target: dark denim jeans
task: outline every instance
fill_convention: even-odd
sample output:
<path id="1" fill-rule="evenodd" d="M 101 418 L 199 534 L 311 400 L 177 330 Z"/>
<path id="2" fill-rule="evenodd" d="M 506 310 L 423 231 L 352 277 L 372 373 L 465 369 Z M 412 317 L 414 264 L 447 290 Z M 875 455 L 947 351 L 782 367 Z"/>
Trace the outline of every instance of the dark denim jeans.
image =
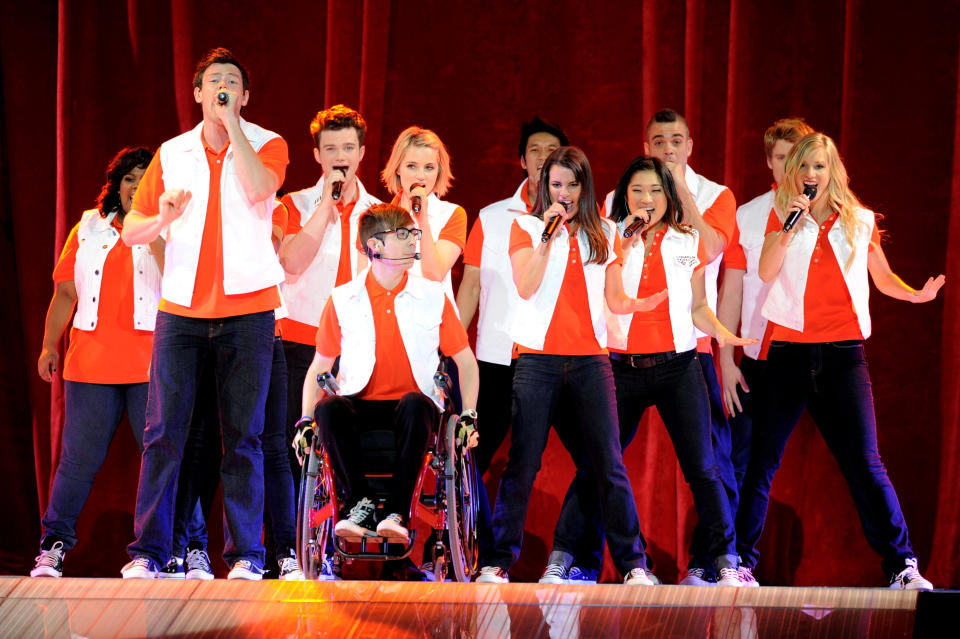
<path id="1" fill-rule="evenodd" d="M 316 351 L 313 346 L 290 341 L 282 341 L 287 370 L 287 376 L 288 380 L 286 402 L 286 430 L 287 442 L 292 442 L 295 435 L 295 425 L 302 416 L 302 393 L 305 377 Z M 288 445 L 287 450 L 289 467 L 296 486 L 300 484 L 301 468 L 293 448 Z"/>
<path id="2" fill-rule="evenodd" d="M 766 361 L 753 359 L 745 355 L 740 359 L 739 368 L 750 391 L 745 393 L 738 385 L 737 390 L 740 403 L 743 410 L 728 419 L 731 433 L 731 460 L 734 470 L 738 493 L 742 487 L 750 456 L 753 424 L 754 420 L 761 410 L 761 404 L 765 397 L 764 392 L 766 381 Z"/>
<path id="3" fill-rule="evenodd" d="M 607 523 L 606 533 L 615 567 L 624 574 L 637 567 L 646 568 L 645 541 L 642 537 L 632 490 L 622 460 L 617 422 L 616 392 L 609 359 L 606 355 L 586 356 L 570 356 L 522 354 L 517 361 L 513 385 L 513 412 L 511 444 L 507 466 L 502 476 L 494 513 L 495 546 L 487 563 L 507 570 L 519 557 L 530 495 L 547 441 L 551 420 L 562 394 L 569 398 L 581 429 L 584 457 L 595 472 L 595 479 L 590 489 L 599 496 L 600 508 Z"/>
<path id="4" fill-rule="evenodd" d="M 759 558 L 757 547 L 766 515 L 772 481 L 781 459 L 787 440 L 805 408 L 809 411 L 827 445 L 839 464 L 858 512 L 867 541 L 882 558 L 882 569 L 889 576 L 905 568 L 905 559 L 915 557 L 897 496 L 878 453 L 875 417 L 870 378 L 861 340 L 826 343 L 802 343 L 772 342 L 768 356 L 766 374 L 769 380 L 762 415 L 757 418 L 750 461 L 744 481 L 737 521 L 738 549 L 745 565 L 754 568 Z"/>
<path id="5" fill-rule="evenodd" d="M 62 445 L 61 456 L 56 471 L 48 505 L 42 520 L 44 535 L 41 546 L 47 550 L 57 541 L 62 541 L 65 551 L 73 548 L 77 542 L 75 525 L 88 497 L 96 475 L 102 464 L 125 411 L 138 445 L 142 450 L 147 398 L 147 383 L 110 385 L 65 381 L 65 418 L 61 441 Z"/>
<path id="6" fill-rule="evenodd" d="M 650 368 L 635 369 L 623 362 L 612 361 L 618 410 L 621 446 L 625 449 L 635 436 L 642 416 L 648 407 L 656 406 L 671 438 L 684 476 L 691 488 L 696 508 L 708 536 L 707 554 L 713 566 L 719 568 L 736 564 L 733 521 L 714 460 L 709 430 L 709 404 L 698 358 L 690 351 L 671 360 Z M 579 564 L 589 568 L 599 569 L 602 556 L 602 530 L 595 525 L 600 519 L 588 469 L 581 469 L 568 490 L 554 536 L 554 549 L 574 553 Z"/>
<path id="7" fill-rule="evenodd" d="M 172 533 L 179 471 L 204 363 L 212 355 L 223 443 L 221 474 L 225 524 L 224 560 L 230 565 L 243 558 L 263 566 L 264 551 L 261 541 L 263 498 L 263 456 L 260 442 L 273 353 L 274 311 L 222 318 L 200 319 L 174 315 L 160 311 L 155 329 L 145 435 L 135 518 L 135 541 L 127 547 L 131 557 L 148 556 L 163 565 L 172 555 Z"/>
<path id="8" fill-rule="evenodd" d="M 287 435 L 288 372 L 282 340 L 276 336 L 274 343 L 270 383 L 265 408 L 265 421 L 261 440 L 263 453 L 266 514 L 269 520 L 268 530 L 272 536 L 278 558 L 287 557 L 296 549 L 296 502 L 293 477 L 288 460 L 288 450 L 292 450 Z"/>
<path id="9" fill-rule="evenodd" d="M 717 473 L 727 500 L 731 521 L 735 518 L 739 503 L 739 492 L 734 465 L 732 461 L 733 439 L 731 428 L 724 411 L 722 400 L 722 391 L 717 374 L 712 354 L 697 352 L 698 357 L 706 386 L 710 413 L 710 434 Z M 707 529 L 707 525 L 701 517 L 694 529 L 690 549 L 690 559 L 688 567 L 709 569 L 713 566 L 715 558 L 712 540 L 714 536 Z"/>

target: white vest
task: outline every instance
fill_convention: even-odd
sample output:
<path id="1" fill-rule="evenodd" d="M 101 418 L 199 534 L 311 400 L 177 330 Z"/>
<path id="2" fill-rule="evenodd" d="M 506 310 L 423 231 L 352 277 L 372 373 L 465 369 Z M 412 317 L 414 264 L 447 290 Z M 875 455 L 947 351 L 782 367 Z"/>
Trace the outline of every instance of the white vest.
<path id="1" fill-rule="evenodd" d="M 402 340 L 414 378 L 420 391 L 431 398 L 442 411 L 443 405 L 434 385 L 433 379 L 439 364 L 440 327 L 445 300 L 442 284 L 410 274 L 403 290 L 396 295 L 394 303 L 395 314 Z M 376 363 L 376 338 L 373 312 L 366 286 L 369 267 L 351 281 L 333 289 L 330 297 L 336 311 L 341 333 L 341 350 L 339 376 L 342 395 L 357 395 L 367 386 Z M 380 362 L 385 366 L 396 366 L 394 362 Z"/>
<path id="2" fill-rule="evenodd" d="M 514 312 L 520 300 L 513 278 L 512 266 L 509 254 L 510 234 L 514 219 L 527 213 L 526 205 L 522 198 L 522 191 L 528 187 L 525 179 L 512 197 L 492 204 L 480 210 L 479 219 L 483 234 L 483 241 L 480 266 L 480 293 L 477 328 L 476 355 L 478 360 L 503 365 L 510 365 L 513 341 L 509 333 Z"/>
<path id="3" fill-rule="evenodd" d="M 106 257 L 120 239 L 120 233 L 111 225 L 117 213 L 113 212 L 102 218 L 98 210 L 92 209 L 83 213 L 77 232 L 79 246 L 77 251 L 74 272 L 74 281 L 77 292 L 77 309 L 72 325 L 79 330 L 93 331 L 97 326 L 101 284 Z M 131 245 L 134 304 L 134 327 L 138 330 L 153 331 L 160 297 L 160 271 L 148 244 Z"/>
<path id="4" fill-rule="evenodd" d="M 675 352 L 681 353 L 696 348 L 695 329 L 691 315 L 693 297 L 691 281 L 694 269 L 700 263 L 697 256 L 699 237 L 695 230 L 690 234 L 681 233 L 668 226 L 661 243 L 660 252 L 664 267 L 668 293 L 668 305 Z M 642 276 L 644 260 L 644 250 L 641 244 L 629 252 L 622 273 L 625 294 L 636 298 Z M 608 345 L 619 350 L 627 350 L 629 331 L 634 314 L 616 314 L 608 313 Z"/>
<path id="5" fill-rule="evenodd" d="M 284 285 L 283 290 L 291 319 L 306 324 L 317 326 L 330 293 L 335 285 L 340 261 L 342 236 L 341 221 L 339 214 L 326 230 L 317 253 L 305 271 L 298 275 L 289 277 Z M 359 179 L 357 179 L 357 200 L 349 218 L 349 246 L 351 277 L 357 275 L 358 255 L 356 248 L 359 218 L 367 209 L 381 201 L 367 193 Z M 313 215 L 322 197 L 324 180 L 322 176 L 316 185 L 290 194 L 290 198 L 301 214 L 301 226 L 305 226 Z"/>
<path id="6" fill-rule="evenodd" d="M 764 317 L 782 326 L 798 331 L 804 330 L 804 298 L 810 262 L 817 241 L 819 226 L 811 216 L 802 216 L 793 231 L 794 236 L 786 252 L 780 272 L 773 281 L 762 309 Z M 863 225 L 858 226 L 854 242 L 856 253 L 849 269 L 844 268 L 852 252 L 838 218 L 828 233 L 827 238 L 833 249 L 853 304 L 863 339 L 871 335 L 871 321 L 869 313 L 868 254 L 874 224 L 874 212 L 864 208 L 858 208 L 854 214 Z"/>
<path id="7" fill-rule="evenodd" d="M 210 174 L 202 139 L 202 123 L 191 130 L 164 143 L 159 150 L 164 188 L 189 190 L 193 195 L 183 215 L 170 224 L 166 233 L 165 265 L 162 288 L 163 299 L 188 307 L 192 304 L 196 274 L 208 202 Z M 238 178 L 232 145 L 225 154 L 220 186 L 221 202 L 224 290 L 227 296 L 258 291 L 281 283 L 285 277 L 271 241 L 274 194 L 258 202 L 248 202 Z M 255 151 L 259 151 L 266 143 L 279 135 L 240 119 L 241 129 Z"/>
<path id="8" fill-rule="evenodd" d="M 685 174 L 685 180 L 699 210 L 702 215 L 714 204 L 719 196 L 727 187 L 709 180 L 699 175 L 688 165 Z M 715 313 L 717 309 L 718 290 L 717 281 L 723 255 L 722 251 L 711 261 L 705 265 L 705 285 L 706 297 L 709 308 Z M 696 334 L 698 338 L 708 336 L 696 328 Z"/>
<path id="9" fill-rule="evenodd" d="M 459 205 L 451 203 L 440 199 L 432 193 L 428 197 L 428 211 L 430 226 L 434 242 L 438 241 L 441 232 Z M 456 301 L 453 293 L 451 273 L 449 269 L 442 280 L 443 288 L 452 303 Z M 422 268 L 419 260 L 415 260 L 408 272 L 422 278 Z M 419 228 L 419 224 L 414 220 L 416 227 Z"/>
<path id="10" fill-rule="evenodd" d="M 539 287 L 529 299 L 519 299 L 510 334 L 517 344 L 535 350 L 543 350 L 547 331 L 551 322 L 564 277 L 569 257 L 570 243 L 566 225 L 558 225 L 553 237 L 546 268 Z M 589 258 L 589 246 L 587 237 L 581 228 L 577 233 L 581 256 L 580 265 L 584 273 L 588 298 L 590 318 L 599 346 L 603 348 L 607 347 L 605 308 L 605 276 L 607 266 L 616 259 L 613 241 L 618 241 L 615 225 L 609 219 L 601 218 L 601 225 L 607 238 L 608 258 L 603 264 L 585 263 Z M 541 242 L 541 236 L 545 226 L 542 220 L 533 215 L 524 215 L 517 218 L 517 222 L 523 230 L 529 234 L 536 248 Z"/>
<path id="11" fill-rule="evenodd" d="M 737 224 L 739 229 L 740 243 L 746 259 L 746 270 L 743 277 L 740 328 L 741 337 L 763 340 L 767 325 L 767 319 L 762 315 L 761 309 L 771 286 L 759 278 L 758 268 L 770 213 L 774 206 L 775 191 L 771 190 L 738 208 L 737 213 Z M 762 345 L 758 343 L 743 346 L 744 355 L 758 360 Z"/>

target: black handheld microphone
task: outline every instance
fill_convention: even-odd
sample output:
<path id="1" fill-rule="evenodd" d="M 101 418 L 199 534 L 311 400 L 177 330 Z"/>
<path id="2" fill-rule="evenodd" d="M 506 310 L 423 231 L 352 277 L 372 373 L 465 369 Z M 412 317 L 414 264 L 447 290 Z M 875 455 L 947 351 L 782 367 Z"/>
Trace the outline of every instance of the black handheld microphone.
<path id="1" fill-rule="evenodd" d="M 788 232 L 792 229 L 803 213 L 805 211 L 799 209 L 790 212 L 783 226 L 783 231 Z M 816 197 L 818 189 L 817 185 L 813 184 L 809 184 L 804 187 L 803 193 L 809 200 L 813 200 Z"/>
<path id="2" fill-rule="evenodd" d="M 624 238 L 628 238 L 632 237 L 635 233 L 641 229 L 649 223 L 649 219 L 645 219 L 642 217 L 640 217 L 624 229 L 623 236 Z"/>
<path id="3" fill-rule="evenodd" d="M 557 215 L 552 218 L 547 224 L 542 234 L 541 239 L 542 243 L 546 243 L 550 238 L 559 224 L 563 216 Z M 560 200 L 557 201 L 564 207 L 565 211 L 569 211 L 571 203 Z"/>
<path id="4" fill-rule="evenodd" d="M 346 173 L 346 167 L 334 167 L 334 171 L 338 171 L 342 173 L 343 178 L 333 183 L 331 196 L 334 201 L 339 201 L 342 193 L 343 184 L 345 179 Z"/>
<path id="5" fill-rule="evenodd" d="M 216 96 L 218 104 L 222 106 L 226 105 L 228 102 L 228 95 L 226 91 L 220 91 Z"/>

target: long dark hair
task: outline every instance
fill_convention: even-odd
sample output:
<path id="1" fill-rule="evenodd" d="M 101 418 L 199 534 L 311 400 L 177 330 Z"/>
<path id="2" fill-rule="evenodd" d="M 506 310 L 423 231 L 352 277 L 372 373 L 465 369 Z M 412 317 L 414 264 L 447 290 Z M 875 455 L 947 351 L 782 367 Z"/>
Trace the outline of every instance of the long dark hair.
<path id="1" fill-rule="evenodd" d="M 683 208 L 672 175 L 667 167 L 658 158 L 647 156 L 639 156 L 630 163 L 621 176 L 615 189 L 610 217 L 612 221 L 619 223 L 628 218 L 631 213 L 627 203 L 627 191 L 632 178 L 637 172 L 646 171 L 654 172 L 661 182 L 667 202 L 667 209 L 664 216 L 666 223 L 675 230 L 684 233 L 691 233 L 691 228 L 683 223 Z"/>
<path id="2" fill-rule="evenodd" d="M 96 203 L 101 216 L 104 217 L 114 210 L 118 211 L 118 215 L 122 218 L 124 213 L 120 201 L 120 184 L 124 176 L 136 168 L 146 169 L 154 154 L 147 147 L 125 147 L 118 152 L 109 163 L 106 172 L 106 181 L 102 187 Z"/>
<path id="3" fill-rule="evenodd" d="M 536 202 L 531 213 L 542 220 L 544 211 L 553 204 L 549 190 L 549 172 L 552 165 L 560 166 L 571 170 L 582 187 L 578 204 L 579 208 L 576 221 L 587 236 L 590 249 L 590 257 L 586 262 L 601 264 L 606 262 L 609 250 L 608 239 L 604 232 L 596 201 L 594 185 L 590 164 L 582 150 L 574 146 L 562 146 L 551 153 L 545 161 L 541 171 L 539 188 Z"/>

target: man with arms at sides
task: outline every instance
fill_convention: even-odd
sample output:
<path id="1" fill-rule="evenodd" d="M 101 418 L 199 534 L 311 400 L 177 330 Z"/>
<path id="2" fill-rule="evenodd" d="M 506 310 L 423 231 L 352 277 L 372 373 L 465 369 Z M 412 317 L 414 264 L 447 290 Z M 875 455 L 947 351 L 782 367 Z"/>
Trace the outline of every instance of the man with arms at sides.
<path id="1" fill-rule="evenodd" d="M 707 302 L 713 314 L 717 312 L 717 279 L 724 249 L 732 235 L 735 224 L 736 204 L 731 190 L 698 174 L 687 163 L 693 149 L 693 142 L 686 119 L 674 110 L 665 109 L 655 113 L 647 125 L 644 147 L 646 153 L 664 162 L 671 173 L 682 205 L 684 221 L 697 229 L 706 256 L 705 279 Z M 729 501 L 731 513 L 735 513 L 738 500 L 737 488 L 730 456 L 731 446 L 730 428 L 723 411 L 721 390 L 714 365 L 711 338 L 697 329 L 698 344 L 697 349 L 710 400 L 711 418 L 711 435 L 717 467 Z M 694 530 L 688 574 L 680 583 L 687 585 L 714 585 L 717 580 L 711 568 L 706 531 L 703 524 L 699 522 Z"/>
<path id="2" fill-rule="evenodd" d="M 132 560 L 122 570 L 124 578 L 153 578 L 172 555 L 172 530 L 179 469 L 205 358 L 213 359 L 223 443 L 221 478 L 227 538 L 223 555 L 233 579 L 260 580 L 263 572 L 264 552 L 261 537 L 264 500 L 263 459 L 260 442 L 273 353 L 274 311 L 280 304 L 278 285 L 283 281 L 283 271 L 270 240 L 275 193 L 282 183 L 288 161 L 287 145 L 279 135 L 241 119 L 240 110 L 249 100 L 249 74 L 229 50 L 220 48 L 209 51 L 198 63 L 194 79 L 194 98 L 202 107 L 203 119 L 195 128 L 164 143 L 147 170 L 122 235 L 127 244 L 150 242 L 160 234 L 166 237 L 166 261 L 153 350 L 145 435 L 135 518 L 135 541 L 127 548 Z"/>

